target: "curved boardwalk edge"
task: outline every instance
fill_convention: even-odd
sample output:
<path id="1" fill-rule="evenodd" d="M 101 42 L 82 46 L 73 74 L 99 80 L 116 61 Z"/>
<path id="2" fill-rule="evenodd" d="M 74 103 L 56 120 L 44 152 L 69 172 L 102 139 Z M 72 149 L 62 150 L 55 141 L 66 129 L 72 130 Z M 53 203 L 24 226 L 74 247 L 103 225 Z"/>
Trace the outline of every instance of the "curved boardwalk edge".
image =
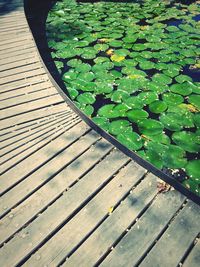
<path id="1" fill-rule="evenodd" d="M 163 194 L 157 192 L 157 178 L 114 147 L 83 122 L 70 108 L 64 101 L 50 81 L 37 54 L 36 48 L 23 11 L 23 0 L 5 1 L 0 0 L 0 6 L 6 4 L 0 18 L 0 141 L 1 155 L 0 166 L 1 180 L 0 193 L 0 258 L 1 266 L 79 266 L 139 266 L 176 266 L 181 263 L 185 266 L 198 266 L 200 254 L 199 243 L 199 229 L 200 207 L 175 190 Z"/>

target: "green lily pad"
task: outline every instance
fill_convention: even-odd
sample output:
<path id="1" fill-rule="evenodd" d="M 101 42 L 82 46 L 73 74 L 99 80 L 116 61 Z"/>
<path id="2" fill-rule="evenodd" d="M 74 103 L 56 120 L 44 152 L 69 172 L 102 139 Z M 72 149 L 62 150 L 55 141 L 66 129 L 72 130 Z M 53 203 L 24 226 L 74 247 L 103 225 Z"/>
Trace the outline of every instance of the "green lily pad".
<path id="1" fill-rule="evenodd" d="M 192 81 L 192 78 L 186 75 L 182 75 L 182 74 L 178 76 L 174 79 L 179 83 L 188 82 L 190 82 Z"/>
<path id="2" fill-rule="evenodd" d="M 126 132 L 124 133 L 120 133 L 122 134 L 117 135 L 117 140 L 123 144 L 124 145 L 131 150 L 135 151 L 140 149 L 143 145 L 142 139 L 141 138 L 137 133 L 133 132 Z"/>
<path id="3" fill-rule="evenodd" d="M 156 73 L 158 74 L 156 74 L 152 77 L 152 81 L 157 83 L 163 85 L 171 84 L 172 83 L 172 79 L 168 76 L 167 76 L 164 74 Z"/>
<path id="4" fill-rule="evenodd" d="M 107 93 L 111 93 L 113 91 L 113 87 L 112 84 L 111 84 L 108 82 L 104 81 L 104 82 L 102 81 L 100 82 L 96 82 L 96 93 L 101 94 Z"/>
<path id="5" fill-rule="evenodd" d="M 187 175 L 193 180 L 198 182 L 200 185 L 200 160 L 191 160 L 193 161 L 189 161 L 185 168 L 186 170 Z"/>
<path id="6" fill-rule="evenodd" d="M 75 99 L 78 95 L 79 93 L 76 89 L 68 87 L 67 86 L 67 91 L 71 99 Z"/>
<path id="7" fill-rule="evenodd" d="M 192 104 L 198 108 L 199 111 L 200 109 L 200 95 L 195 95 L 193 94 L 189 96 L 188 101 L 188 102 Z"/>
<path id="8" fill-rule="evenodd" d="M 155 101 L 151 103 L 150 102 L 149 109 L 152 113 L 158 114 L 164 112 L 167 108 L 167 104 L 163 101 L 157 100 Z"/>
<path id="9" fill-rule="evenodd" d="M 95 50 L 100 51 L 105 51 L 110 47 L 106 44 L 96 44 L 94 47 Z"/>
<path id="10" fill-rule="evenodd" d="M 94 80 L 95 76 L 93 72 L 83 72 L 79 74 L 78 77 L 81 81 L 82 80 L 89 82 L 93 80 Z"/>
<path id="11" fill-rule="evenodd" d="M 91 116 L 93 114 L 94 110 L 93 106 L 89 105 L 84 105 L 86 106 L 82 106 L 80 109 L 88 116 Z"/>
<path id="12" fill-rule="evenodd" d="M 145 159 L 155 166 L 159 169 L 161 169 L 163 167 L 163 163 L 162 156 L 156 151 L 148 150 L 146 151 L 146 155 Z"/>
<path id="13" fill-rule="evenodd" d="M 91 70 L 91 66 L 89 64 L 83 63 L 81 64 L 77 64 L 79 65 L 75 66 L 76 71 L 81 72 L 89 72 Z"/>
<path id="14" fill-rule="evenodd" d="M 120 90 L 116 90 L 116 92 L 115 90 L 111 97 L 111 99 L 113 102 L 120 103 L 124 100 L 128 98 L 130 95 L 130 94 L 125 91 Z"/>
<path id="15" fill-rule="evenodd" d="M 92 119 L 94 122 L 95 123 L 100 127 L 105 130 L 108 130 L 109 128 L 109 122 L 107 118 L 103 117 L 93 117 Z"/>
<path id="16" fill-rule="evenodd" d="M 155 67 L 155 63 L 154 63 L 150 61 L 144 61 L 139 64 L 140 68 L 144 70 L 153 69 Z"/>
<path id="17" fill-rule="evenodd" d="M 177 132 L 172 135 L 172 139 L 175 143 L 181 147 L 186 151 L 193 153 L 196 152 L 200 152 L 200 144 L 196 143 L 199 141 L 197 138 L 197 135 L 195 133 L 183 131 L 181 132 Z M 200 140 L 200 136 L 198 136 L 198 137 Z"/>
<path id="18" fill-rule="evenodd" d="M 184 100 L 184 98 L 180 95 L 175 94 L 171 93 L 164 93 L 162 97 L 164 102 L 167 104 L 172 105 L 176 105 L 181 104 Z"/>
<path id="19" fill-rule="evenodd" d="M 144 134 L 145 135 L 156 135 L 162 133 L 164 126 L 162 123 L 156 120 L 150 119 L 146 119 L 139 121 L 138 125 L 140 133 Z"/>
<path id="20" fill-rule="evenodd" d="M 126 120 L 117 120 L 112 122 L 111 121 L 109 128 L 109 133 L 111 133 L 113 135 L 117 135 L 121 133 L 125 133 L 127 131 L 132 132 L 132 127 L 131 127 L 129 122 Z"/>
<path id="21" fill-rule="evenodd" d="M 115 105 L 113 104 L 110 104 L 106 105 L 102 107 L 98 110 L 98 114 L 100 117 L 111 118 L 116 118 L 121 117 L 122 113 L 120 111 L 114 110 Z"/>
<path id="22" fill-rule="evenodd" d="M 141 109 L 144 105 L 139 98 L 135 96 L 132 96 L 124 100 L 124 102 L 129 108 L 138 109 L 138 108 Z"/>
<path id="23" fill-rule="evenodd" d="M 77 73 L 72 70 L 69 71 L 64 73 L 62 77 L 63 81 L 68 82 L 72 81 L 70 80 L 75 80 L 77 77 Z"/>
<path id="24" fill-rule="evenodd" d="M 135 110 L 131 110 L 127 112 L 127 115 L 128 119 L 132 122 L 137 122 L 143 119 L 145 119 L 149 116 L 148 112 L 145 111 L 141 109 L 133 109 Z"/>
<path id="25" fill-rule="evenodd" d="M 138 93 L 138 97 L 142 102 L 144 104 L 149 104 L 157 100 L 158 99 L 158 95 L 154 92 L 148 91 L 150 92 L 143 92 L 139 94 Z"/>
<path id="26" fill-rule="evenodd" d="M 81 64 L 82 64 L 82 61 L 79 59 L 72 59 L 68 61 L 67 64 L 68 66 L 76 68 L 77 67 Z"/>
<path id="27" fill-rule="evenodd" d="M 164 151 L 163 156 L 163 162 L 165 166 L 172 169 L 183 168 L 186 166 L 187 162 L 186 156 L 185 152 L 181 147 L 173 145 L 170 145 L 167 150 Z"/>
<path id="28" fill-rule="evenodd" d="M 82 94 L 77 97 L 78 102 L 82 104 L 93 104 L 96 100 L 95 96 L 91 93 L 84 93 Z"/>
<path id="29" fill-rule="evenodd" d="M 170 87 L 170 91 L 172 91 L 174 93 L 181 94 L 179 95 L 185 96 L 189 95 L 192 93 L 192 89 L 190 87 L 189 88 L 187 83 L 184 83 L 180 84 L 174 84 Z"/>

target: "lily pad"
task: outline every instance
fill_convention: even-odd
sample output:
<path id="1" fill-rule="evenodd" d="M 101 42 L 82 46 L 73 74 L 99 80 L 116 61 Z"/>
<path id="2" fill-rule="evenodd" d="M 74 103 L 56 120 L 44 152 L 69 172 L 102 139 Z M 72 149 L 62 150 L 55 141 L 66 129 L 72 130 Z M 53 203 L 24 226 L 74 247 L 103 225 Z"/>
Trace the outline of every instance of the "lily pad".
<path id="1" fill-rule="evenodd" d="M 92 120 L 100 127 L 105 130 L 108 130 L 109 126 L 109 122 L 107 118 L 103 117 L 93 117 Z"/>
<path id="2" fill-rule="evenodd" d="M 137 133 L 133 132 L 124 132 L 126 133 L 122 133 L 117 136 L 117 140 L 123 144 L 124 145 L 131 150 L 135 151 L 140 149 L 143 145 L 142 139 L 141 138 Z"/>
<path id="3" fill-rule="evenodd" d="M 186 166 L 187 162 L 186 156 L 185 152 L 181 147 L 173 145 L 170 145 L 167 150 L 164 151 L 163 156 L 163 161 L 164 165 L 171 169 L 184 168 Z"/>
<path id="4" fill-rule="evenodd" d="M 198 152 L 200 152 L 200 144 L 198 144 L 197 134 L 191 132 L 181 131 L 182 132 L 177 132 L 172 135 L 172 139 L 175 143 L 181 147 L 186 151 L 193 153 Z M 199 140 L 200 138 L 200 136 L 198 136 Z"/>
<path id="5" fill-rule="evenodd" d="M 111 133 L 113 135 L 117 135 L 121 133 L 125 133 L 127 131 L 132 132 L 132 127 L 131 127 L 129 122 L 126 120 L 117 120 L 112 122 L 111 121 L 109 128 L 109 133 Z"/>
<path id="6" fill-rule="evenodd" d="M 78 102 L 82 104 L 93 104 L 96 100 L 95 96 L 91 93 L 84 93 L 82 94 L 77 97 Z"/>
<path id="7" fill-rule="evenodd" d="M 127 112 L 127 116 L 128 118 L 131 122 L 135 122 L 135 123 L 140 121 L 141 120 L 145 119 L 149 116 L 148 112 L 145 111 L 141 109 L 133 109 L 135 110 L 131 110 Z"/>
<path id="8" fill-rule="evenodd" d="M 139 121 L 138 125 L 140 133 L 144 134 L 145 135 L 156 135 L 162 133 L 164 126 L 162 123 L 156 120 L 150 119 L 146 119 Z"/>
<path id="9" fill-rule="evenodd" d="M 192 89 L 190 87 L 189 88 L 187 83 L 184 83 L 180 84 L 174 84 L 170 87 L 170 91 L 172 91 L 174 93 L 181 94 L 179 95 L 185 96 L 189 95 L 192 93 Z"/>
<path id="10" fill-rule="evenodd" d="M 191 160 L 193 161 L 189 161 L 185 168 L 186 170 L 187 175 L 193 180 L 198 182 L 199 185 L 200 183 L 200 160 Z"/>
<path id="11" fill-rule="evenodd" d="M 164 112 L 167 108 L 167 104 L 163 101 L 157 100 L 155 101 L 151 103 L 150 102 L 149 108 L 152 113 L 158 114 Z"/>

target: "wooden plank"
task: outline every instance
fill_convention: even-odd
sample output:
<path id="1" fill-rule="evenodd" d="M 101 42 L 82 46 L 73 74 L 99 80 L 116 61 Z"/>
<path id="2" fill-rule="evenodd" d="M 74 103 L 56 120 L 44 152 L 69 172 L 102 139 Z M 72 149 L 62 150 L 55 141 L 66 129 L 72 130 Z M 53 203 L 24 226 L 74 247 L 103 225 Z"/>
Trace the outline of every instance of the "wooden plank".
<path id="1" fill-rule="evenodd" d="M 18 125 L 23 124 L 27 122 L 31 122 L 40 118 L 43 118 L 49 115 L 52 115 L 58 112 L 59 112 L 70 109 L 66 103 L 62 103 L 54 106 L 45 107 L 40 109 L 39 109 L 26 113 L 17 115 L 17 117 L 12 117 L 5 119 L 1 124 L 0 122 L 0 126 L 1 134 L 3 129 L 4 129 L 7 133 L 8 129 L 13 129 L 13 132 Z"/>
<path id="2" fill-rule="evenodd" d="M 29 64 L 27 64 L 23 66 L 17 66 L 14 68 L 8 69 L 0 72 L 0 79 L 6 78 L 4 79 L 7 79 L 11 77 L 9 76 L 13 76 L 17 74 L 24 73 L 25 73 L 25 76 L 27 72 L 30 71 L 42 68 L 42 65 L 40 61 L 36 62 L 33 62 Z M 1 79 L 0 81 L 1 83 Z"/>
<path id="3" fill-rule="evenodd" d="M 15 36 L 20 35 L 22 33 L 28 33 L 31 31 L 26 27 L 24 28 L 13 30 L 6 32 L 7 31 L 3 32 L 0 32 L 0 38 L 10 38 L 8 37 L 12 35 Z M 1 16 L 1 12 L 0 14 Z"/>
<path id="4" fill-rule="evenodd" d="M 0 60 L 0 67 L 3 71 L 7 66 L 9 68 L 14 67 L 17 62 L 19 63 L 19 66 L 23 64 L 26 60 L 26 62 L 30 62 L 30 60 L 33 60 L 33 62 L 37 60 L 38 60 L 38 56 L 36 52 L 35 53 L 31 53 L 23 55 L 24 54 L 17 56 L 8 58 L 6 61 L 6 59 Z"/>
<path id="5" fill-rule="evenodd" d="M 19 105 L 26 103 L 28 104 L 29 102 L 41 99 L 47 97 L 49 97 L 53 95 L 57 95 L 58 93 L 58 91 L 54 88 L 56 87 L 50 87 L 50 88 L 43 90 L 37 91 L 30 94 L 27 94 L 12 98 L 10 98 L 6 100 L 0 101 L 0 110 L 6 109 Z"/>
<path id="6" fill-rule="evenodd" d="M 2 158 L 1 163 L 7 161 L 6 159 L 9 159 L 9 155 L 11 158 L 12 156 L 17 154 L 21 151 L 24 151 L 24 146 L 29 147 L 30 147 L 35 143 L 43 139 L 44 135 L 44 134 L 48 133 L 53 132 L 62 124 L 66 124 L 66 122 L 68 122 L 73 121 L 76 117 L 77 119 L 77 115 L 73 113 L 74 114 L 67 115 L 63 115 L 65 116 L 58 118 L 56 121 L 55 119 L 51 122 L 38 129 L 34 131 L 29 131 L 25 134 L 20 136 L 17 136 L 17 138 L 12 138 L 12 140 L 9 140 L 10 144 L 7 142 L 3 142 L 3 146 L 0 148 L 1 152 L 0 157 Z"/>
<path id="7" fill-rule="evenodd" d="M 6 92 L 4 92 L 0 94 L 0 101 L 5 101 L 5 100 L 19 97 L 33 93 L 40 92 L 40 91 L 48 89 L 52 87 L 52 83 L 51 85 L 50 81 L 45 81 L 47 82 L 43 82 L 20 88 L 15 89 L 17 90 L 13 90 Z"/>
<path id="8" fill-rule="evenodd" d="M 24 150 L 17 154 L 18 153 L 14 153 L 13 152 L 12 157 L 7 158 L 7 160 L 2 164 L 0 169 L 1 171 L 1 175 L 5 173 L 12 168 L 15 168 L 16 165 L 27 157 L 31 155 L 44 146 L 50 142 L 55 138 L 60 135 L 67 130 L 77 124 L 81 120 L 78 118 L 73 119 L 75 120 L 70 120 L 70 122 L 66 122 L 57 126 L 53 133 L 47 133 L 44 135 L 42 136 L 44 137 L 37 142 L 32 142 L 34 143 L 30 146 L 29 144 L 25 146 L 24 145 Z"/>
<path id="9" fill-rule="evenodd" d="M 27 29 L 27 23 L 23 22 L 25 23 L 20 24 L 16 25 L 18 24 L 11 26 L 6 26 L 5 28 L 4 24 L 1 28 L 0 26 L 0 34 L 5 32 L 7 33 L 15 31 Z"/>
<path id="10" fill-rule="evenodd" d="M 186 259 L 182 266 L 185 267 L 199 267 L 200 259 L 200 242 L 198 239 L 197 243 L 192 250 L 189 255 Z"/>
<path id="11" fill-rule="evenodd" d="M 33 40 L 33 36 L 29 33 L 27 34 L 23 34 L 19 36 L 15 36 L 11 39 L 8 39 L 0 40 L 0 45 L 3 45 L 12 43 L 16 42 L 17 43 L 18 41 L 29 40 Z M 16 23 L 14 22 L 16 21 L 12 22 L 12 23 Z"/>
<path id="12" fill-rule="evenodd" d="M 39 151 L 35 151 L 30 157 L 28 157 L 21 162 L 14 167 L 16 168 L 11 169 L 1 176 L 1 190 L 0 194 L 1 194 L 9 188 L 13 187 L 15 184 L 22 180 L 26 177 L 45 164 L 50 160 L 60 153 L 84 134 L 91 129 L 84 123 L 82 122 L 71 128 L 66 132 L 64 133 L 58 138 L 56 138 L 47 144 L 43 147 L 41 147 Z M 8 180 L 7 177 L 11 177 Z"/>
<path id="13" fill-rule="evenodd" d="M 0 55 L 4 57 L 2 58 L 5 58 L 5 55 L 9 55 L 10 53 L 17 52 L 20 50 L 22 51 L 27 49 L 29 48 L 33 48 L 35 45 L 33 41 L 34 40 L 27 40 L 26 42 L 26 40 L 22 42 L 22 44 L 15 43 L 17 44 L 15 46 L 6 48 L 6 44 L 3 49 L 0 49 Z"/>
<path id="14" fill-rule="evenodd" d="M 41 67 L 35 70 L 32 70 L 25 72 L 17 74 L 14 74 L 10 76 L 1 78 L 0 82 L 0 86 L 5 85 L 6 85 L 13 82 L 14 81 L 25 79 L 29 77 L 37 76 L 38 75 L 45 74 L 45 69 Z"/>
<path id="15" fill-rule="evenodd" d="M 193 242 L 200 229 L 199 224 L 200 213 L 199 206 L 194 203 L 189 201 L 176 217 L 173 222 L 169 226 L 169 227 L 156 244 L 141 264 L 140 266 L 143 267 L 152 266 L 157 267 L 161 266 L 164 267 L 173 266 L 177 266 L 181 260 L 187 249 Z"/>
<path id="16" fill-rule="evenodd" d="M 152 174 L 148 174 L 142 182 L 130 191 L 130 193 L 110 215 L 89 237 L 70 257 L 66 259 L 64 266 L 78 266 L 78 263 L 82 262 L 86 266 L 92 266 L 111 248 L 113 244 L 130 225 L 143 211 L 155 197 L 157 193 L 156 185 L 157 181 L 156 177 Z M 70 249 L 67 254 L 62 253 L 62 259 L 60 256 L 60 260 L 65 259 L 68 254 L 69 254 Z M 137 171 L 138 165 L 135 165 L 135 174 L 137 177 L 138 169 Z M 51 262 L 52 267 L 56 259 Z"/>
<path id="17" fill-rule="evenodd" d="M 155 242 L 162 230 L 167 226 L 169 222 L 173 217 L 184 202 L 185 199 L 182 195 L 175 191 L 172 191 L 164 194 L 160 194 L 157 198 L 147 210 L 144 214 L 133 226 L 122 239 L 114 248 L 110 253 L 100 265 L 101 266 L 110 266 L 108 267 L 117 266 L 137 266 L 138 262 L 142 259 L 144 255 L 153 242 Z M 117 221 L 114 221 L 112 225 L 116 225 L 114 226 L 117 227 Z"/>
<path id="18" fill-rule="evenodd" d="M 36 63 L 40 62 L 39 61 L 38 57 L 34 57 L 32 54 L 32 57 L 28 58 L 26 57 L 25 59 L 16 61 L 14 62 L 8 63 L 0 66 L 0 71 L 4 71 L 12 69 L 14 69 L 28 65 Z"/>
<path id="19" fill-rule="evenodd" d="M 138 167 L 138 165 L 132 161 L 120 171 L 110 183 L 100 192 L 70 221 L 54 236 L 31 257 L 25 264 L 25 266 L 36 266 L 38 263 L 37 259 L 40 254 L 40 262 L 41 266 L 45 265 L 52 266 L 57 266 L 62 259 L 78 244 L 88 235 L 103 221 L 109 216 L 108 212 L 110 208 L 121 202 L 125 196 L 135 185 L 142 178 L 146 171 L 142 167 Z M 92 253 L 93 249 L 98 248 L 98 241 L 94 247 L 87 248 L 87 253 Z M 88 263 L 81 260 L 81 267 L 84 262 L 84 266 L 93 266 L 90 264 L 86 264 Z M 77 266 L 76 264 L 72 266 Z M 145 196 L 147 197 L 147 193 Z"/>
<path id="20" fill-rule="evenodd" d="M 64 118 L 72 118 L 74 113 L 70 111 L 69 112 L 65 112 L 63 113 L 57 114 L 54 116 L 50 116 L 46 118 L 38 120 L 34 123 L 29 123 L 28 125 L 24 125 L 23 127 L 16 128 L 15 131 L 8 133 L 3 136 L 1 136 L 0 140 L 1 144 L 0 149 L 2 149 L 8 146 L 15 144 L 20 141 L 22 140 L 26 141 L 25 139 L 30 136 L 31 136 L 36 133 L 41 131 L 45 127 L 49 127 L 49 125 L 51 125 Z"/>
<path id="21" fill-rule="evenodd" d="M 63 193 L 74 183 L 83 176 L 85 172 L 92 168 L 111 150 L 112 146 L 104 141 L 99 141 L 91 147 L 83 154 L 77 158 L 64 169 L 56 175 L 53 179 L 49 179 L 48 183 L 45 184 L 41 187 L 24 201 L 15 208 L 7 215 L 1 220 L 0 231 L 0 237 L 1 235 L 0 243 L 2 243 L 13 235 L 18 231 L 34 217 L 48 206 L 52 201 L 57 199 Z M 78 164 L 81 167 L 76 168 Z M 15 226 L 18 225 L 18 227 Z"/>
<path id="22" fill-rule="evenodd" d="M 31 102 L 26 103 L 6 109 L 0 111 L 0 120 L 3 120 L 7 118 L 21 114 L 26 112 L 30 112 L 34 110 L 49 106 L 57 104 L 64 102 L 63 98 L 58 94 L 54 94 L 54 95 L 49 96 L 41 99 L 35 100 Z"/>
<path id="23" fill-rule="evenodd" d="M 23 124 L 17 125 L 7 129 L 3 130 L 0 131 L 0 141 L 3 147 L 5 145 L 3 144 L 8 144 L 12 143 L 12 139 L 14 140 L 18 140 L 18 138 L 20 139 L 22 135 L 26 135 L 28 133 L 37 129 L 41 129 L 39 128 L 46 124 L 47 124 L 53 120 L 56 120 L 65 115 L 70 115 L 74 113 L 70 110 L 68 111 L 64 111 L 56 113 L 51 115 L 51 114 L 45 117 L 34 120 L 35 121 L 26 122 Z"/>
<path id="24" fill-rule="evenodd" d="M 27 254 L 32 253 L 42 241 L 50 235 L 54 234 L 55 231 L 62 225 L 77 211 L 84 207 L 85 203 L 96 195 L 98 191 L 102 189 L 115 173 L 127 163 L 127 157 L 123 154 L 116 150 L 108 156 L 102 161 L 78 182 L 65 193 L 55 202 L 50 206 L 38 217 L 25 228 L 16 235 L 7 243 L 1 248 L 0 252 L 1 264 L 4 266 L 10 266 L 19 264 Z M 9 257 L 11 250 L 12 252 L 12 257 Z M 29 245 L 31 242 L 31 246 Z"/>
<path id="25" fill-rule="evenodd" d="M 12 57 L 14 57 L 20 55 L 34 53 L 36 52 L 35 47 L 30 47 L 28 48 L 24 48 L 22 51 L 21 49 L 16 51 L 13 51 L 8 54 L 8 53 L 5 55 L 1 55 L 1 60 L 4 59 L 8 59 Z"/>
<path id="26" fill-rule="evenodd" d="M 32 77 L 26 78 L 22 80 L 14 81 L 10 83 L 2 85 L 1 86 L 0 90 L 1 88 L 0 94 L 3 93 L 8 92 L 13 90 L 17 90 L 17 89 L 26 87 L 31 86 L 35 84 L 38 84 L 42 82 L 46 82 L 49 81 L 49 78 L 47 74 L 45 73 L 46 74 L 39 75 Z"/>
<path id="27" fill-rule="evenodd" d="M 92 131 L 81 137 L 77 134 L 74 138 L 72 145 L 71 145 L 70 141 L 66 142 L 64 146 L 68 148 L 64 150 L 55 157 L 49 161 L 38 170 L 29 176 L 24 180 L 3 196 L 1 197 L 0 210 L 1 215 L 6 211 L 3 207 L 7 206 L 9 211 L 17 203 L 28 195 L 37 188 L 40 188 L 45 182 L 49 180 L 49 178 L 64 169 L 64 167 L 70 164 L 75 159 L 83 153 L 93 144 L 101 137 L 93 131 Z"/>
<path id="28" fill-rule="evenodd" d="M 32 38 L 28 38 L 30 39 L 21 39 L 23 40 L 18 39 L 18 41 L 15 41 L 3 44 L 0 41 L 0 51 L 2 52 L 6 50 L 10 50 L 12 47 L 12 49 L 18 47 L 18 50 L 21 46 L 22 48 L 25 44 L 27 45 L 34 44 L 34 42 Z M 7 29 L 7 26 L 6 27 Z"/>

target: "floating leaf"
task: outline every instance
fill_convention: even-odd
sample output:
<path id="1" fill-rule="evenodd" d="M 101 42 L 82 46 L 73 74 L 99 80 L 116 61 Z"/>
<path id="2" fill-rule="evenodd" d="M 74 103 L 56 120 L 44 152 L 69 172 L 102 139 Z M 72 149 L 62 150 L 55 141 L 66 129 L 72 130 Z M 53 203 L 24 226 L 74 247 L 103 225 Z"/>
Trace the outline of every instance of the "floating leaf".
<path id="1" fill-rule="evenodd" d="M 135 110 L 131 110 L 127 112 L 127 116 L 130 121 L 133 122 L 137 122 L 148 117 L 149 116 L 148 112 L 145 111 L 141 109 L 133 109 Z"/>
<path id="2" fill-rule="evenodd" d="M 161 113 L 167 109 L 167 104 L 163 101 L 157 100 L 155 101 L 151 103 L 150 102 L 149 108 L 151 112 L 157 114 Z"/>
<path id="3" fill-rule="evenodd" d="M 84 93 L 82 94 L 77 97 L 78 102 L 84 104 L 92 104 L 96 101 L 95 96 L 91 93 Z"/>
<path id="4" fill-rule="evenodd" d="M 140 121 L 139 121 L 138 125 L 139 129 L 140 132 L 145 135 L 156 135 L 162 133 L 164 126 L 161 122 L 151 119 L 145 119 Z"/>
<path id="5" fill-rule="evenodd" d="M 193 161 L 189 161 L 185 168 L 186 170 L 187 175 L 193 180 L 198 182 L 199 185 L 200 183 L 200 160 L 191 160 Z"/>
<path id="6" fill-rule="evenodd" d="M 177 132 L 172 135 L 172 139 L 175 143 L 181 147 L 186 151 L 193 153 L 194 152 L 200 152 L 200 145 L 196 142 L 198 142 L 197 135 L 196 134 L 191 132 L 181 131 L 182 132 Z M 200 136 L 198 136 L 199 140 L 200 138 Z"/>
<path id="7" fill-rule="evenodd" d="M 117 135 L 121 133 L 123 133 L 127 131 L 132 132 L 132 127 L 130 127 L 130 123 L 126 120 L 117 120 L 112 122 L 111 121 L 109 128 L 109 133 L 114 134 L 112 135 Z"/>
<path id="8" fill-rule="evenodd" d="M 126 132 L 128 133 L 124 132 L 126 133 L 122 133 L 117 136 L 117 140 L 121 142 L 124 145 L 131 150 L 136 151 L 134 150 L 139 150 L 143 145 L 142 139 L 141 138 L 137 133 L 133 132 Z"/>

